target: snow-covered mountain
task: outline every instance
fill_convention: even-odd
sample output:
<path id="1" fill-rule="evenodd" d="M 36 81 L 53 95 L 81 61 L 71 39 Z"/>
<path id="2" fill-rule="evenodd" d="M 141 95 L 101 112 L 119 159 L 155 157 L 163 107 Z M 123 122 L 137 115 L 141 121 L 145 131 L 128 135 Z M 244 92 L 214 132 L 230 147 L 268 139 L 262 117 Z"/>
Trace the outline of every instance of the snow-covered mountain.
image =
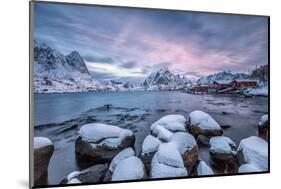
<path id="1" fill-rule="evenodd" d="M 250 79 L 251 77 L 250 75 L 243 73 L 233 73 L 230 71 L 224 71 L 216 73 L 207 76 L 205 77 L 201 77 L 201 78 L 197 80 L 197 84 L 209 84 L 214 82 L 212 81 L 219 80 L 226 80 L 243 79 Z"/>
<path id="2" fill-rule="evenodd" d="M 191 85 L 192 85 L 191 81 L 187 79 L 184 75 L 176 74 L 172 73 L 168 68 L 169 67 L 165 67 L 151 74 L 147 77 L 143 83 L 143 87 L 147 90 L 177 90 L 185 88 Z"/>
<path id="3" fill-rule="evenodd" d="M 102 88 L 102 85 L 97 81 L 90 74 L 84 61 L 80 55 L 79 52 L 75 51 L 71 52 L 69 55 L 65 56 L 56 50 L 50 47 L 43 43 L 39 43 L 34 40 L 34 89 L 36 93 L 41 93 L 64 92 L 77 92 L 99 90 Z"/>

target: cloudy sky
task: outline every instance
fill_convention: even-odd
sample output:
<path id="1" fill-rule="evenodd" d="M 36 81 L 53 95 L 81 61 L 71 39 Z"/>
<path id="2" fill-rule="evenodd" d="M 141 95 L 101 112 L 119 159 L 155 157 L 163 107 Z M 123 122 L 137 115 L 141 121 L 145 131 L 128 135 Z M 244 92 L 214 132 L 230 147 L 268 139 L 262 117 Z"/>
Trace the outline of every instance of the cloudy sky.
<path id="1" fill-rule="evenodd" d="M 79 6 L 57 4 L 35 3 L 34 30 L 34 38 L 40 42 L 44 42 L 66 55 L 72 51 L 77 50 L 84 59 L 89 69 L 97 79 L 102 80 L 114 79 L 119 80 L 129 80 L 135 82 L 141 81 L 152 72 L 164 66 L 168 66 L 170 70 L 183 74 L 192 79 L 223 70 L 230 70 L 234 72 L 247 72 L 259 65 L 268 64 L 268 25 L 266 17 L 230 15 L 152 10 L 103 7 Z"/>

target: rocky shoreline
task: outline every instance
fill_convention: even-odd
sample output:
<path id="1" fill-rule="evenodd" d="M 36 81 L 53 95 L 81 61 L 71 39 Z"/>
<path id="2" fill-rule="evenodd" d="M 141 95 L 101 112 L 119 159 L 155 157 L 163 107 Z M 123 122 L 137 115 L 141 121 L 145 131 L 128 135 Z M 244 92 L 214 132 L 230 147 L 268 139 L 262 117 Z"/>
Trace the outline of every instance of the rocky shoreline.
<path id="1" fill-rule="evenodd" d="M 72 172 L 64 177 L 59 184 L 68 184 L 95 183 L 128 180 L 135 180 L 178 177 L 199 176 L 213 175 L 216 174 L 212 167 L 217 167 L 225 174 L 233 174 L 249 172 L 268 172 L 268 130 L 269 124 L 267 115 L 263 115 L 257 124 L 259 134 L 262 138 L 256 136 L 252 136 L 241 140 L 239 145 L 235 144 L 229 137 L 223 136 L 224 130 L 222 126 L 212 117 L 208 114 L 198 110 L 192 112 L 186 117 L 176 114 L 164 116 L 152 124 L 150 128 L 150 134 L 146 136 L 141 145 L 140 153 L 136 153 L 135 144 L 135 135 L 130 129 L 104 123 L 98 123 L 94 117 L 87 116 L 87 119 L 81 119 L 81 124 L 74 126 L 78 131 L 78 136 L 73 142 L 75 145 L 75 155 L 78 163 L 83 164 L 84 169 Z M 47 172 L 49 163 L 54 150 L 54 145 L 51 140 L 45 137 L 34 137 L 34 146 L 35 168 L 40 169 L 35 171 L 35 185 L 45 185 L 44 181 L 48 174 Z M 199 154 L 202 147 L 209 149 L 209 153 L 211 158 L 210 162 L 206 162 L 199 158 Z M 73 129 L 73 125 L 69 128 L 64 128 L 64 131 L 68 129 Z M 207 164 L 211 163 L 211 167 Z"/>

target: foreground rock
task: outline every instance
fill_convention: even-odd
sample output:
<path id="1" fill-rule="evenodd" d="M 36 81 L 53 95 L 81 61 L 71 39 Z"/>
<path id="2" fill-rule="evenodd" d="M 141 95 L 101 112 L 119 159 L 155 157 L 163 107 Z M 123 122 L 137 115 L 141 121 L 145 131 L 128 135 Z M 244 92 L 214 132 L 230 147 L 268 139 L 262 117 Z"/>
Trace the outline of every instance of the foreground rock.
<path id="1" fill-rule="evenodd" d="M 129 130 L 120 128 L 116 126 L 109 125 L 98 123 L 93 123 L 91 124 L 87 124 L 81 127 L 79 131 L 79 136 L 75 144 L 75 151 L 78 158 L 81 162 L 90 162 L 94 164 L 110 162 L 114 156 L 124 149 L 128 147 L 133 147 L 135 140 L 133 133 Z"/>
<path id="2" fill-rule="evenodd" d="M 259 172 L 263 171 L 261 170 L 256 166 L 252 164 L 244 164 L 240 166 L 238 172 L 241 173 L 249 173 Z"/>
<path id="3" fill-rule="evenodd" d="M 169 115 L 165 116 L 160 119 L 152 124 L 151 127 L 152 134 L 158 138 L 163 141 L 168 141 L 171 136 L 172 136 L 173 132 L 184 131 L 186 131 L 186 119 L 181 115 Z"/>
<path id="4" fill-rule="evenodd" d="M 151 135 L 148 135 L 144 140 L 142 145 L 142 149 L 140 157 L 142 160 L 144 164 L 147 171 L 149 172 L 150 170 L 151 162 L 154 155 L 157 151 L 159 146 L 161 143 L 161 141 L 157 138 Z"/>
<path id="5" fill-rule="evenodd" d="M 259 135 L 263 138 L 267 140 L 268 140 L 268 133 L 269 125 L 268 118 L 268 114 L 263 115 L 260 119 L 259 124 Z"/>
<path id="6" fill-rule="evenodd" d="M 196 171 L 196 175 L 199 176 L 214 175 L 213 170 L 203 161 L 199 161 L 198 165 L 197 163 Z"/>
<path id="7" fill-rule="evenodd" d="M 189 114 L 189 124 L 188 129 L 190 133 L 196 136 L 201 135 L 199 134 L 210 137 L 213 136 L 219 136 L 223 134 L 223 130 L 220 126 L 211 116 L 206 113 L 202 111 L 194 111 Z"/>
<path id="8" fill-rule="evenodd" d="M 153 157 L 151 164 L 151 170 L 150 174 L 151 178 L 161 178 L 180 177 L 186 176 L 189 174 L 184 166 L 184 163 L 182 159 L 181 155 L 175 142 L 170 142 L 168 143 L 164 143 L 160 144 L 158 150 Z"/>
<path id="9" fill-rule="evenodd" d="M 190 175 L 197 162 L 198 158 L 199 151 L 198 146 L 195 139 L 191 134 L 184 132 L 177 132 L 172 135 L 170 139 L 170 142 L 173 142 L 176 146 L 177 149 L 180 153 L 182 157 L 184 164 L 185 167 Z"/>
<path id="10" fill-rule="evenodd" d="M 112 177 L 111 181 L 134 180 L 140 180 L 145 178 L 146 177 L 146 173 L 145 168 L 142 162 L 138 157 L 134 156 L 130 156 L 130 157 L 124 159 L 119 162 L 113 171 Z"/>
<path id="11" fill-rule="evenodd" d="M 128 148 L 127 148 L 123 150 L 114 157 L 111 162 L 108 170 L 104 179 L 105 182 L 111 181 L 112 177 L 112 175 L 117 165 L 123 160 L 129 157 L 134 156 L 135 156 L 135 151 L 130 147 Z"/>
<path id="12" fill-rule="evenodd" d="M 61 184 L 71 184 L 90 183 L 97 183 L 102 182 L 105 176 L 108 166 L 107 164 L 99 164 L 91 167 L 82 171 L 76 171 L 71 173 L 65 178 L 61 181 Z"/>
<path id="13" fill-rule="evenodd" d="M 251 137 L 241 140 L 238 150 L 238 152 L 237 156 L 240 163 L 240 164 L 244 164 L 245 163 L 250 164 L 258 168 L 259 170 L 264 171 L 268 171 L 268 143 L 264 140 L 261 138 L 255 136 L 251 136 Z"/>
<path id="14" fill-rule="evenodd" d="M 40 180 L 45 180 L 46 177 L 47 179 L 48 171 L 49 162 L 54 150 L 54 146 L 52 142 L 47 138 L 43 137 L 34 137 L 34 177 L 35 183 L 40 182 Z"/>
<path id="15" fill-rule="evenodd" d="M 219 136 L 211 138 L 209 143 L 210 145 L 210 150 L 209 150 L 213 164 L 220 168 L 221 168 L 228 171 L 230 173 L 236 172 L 238 167 L 238 162 L 236 156 L 236 152 L 237 148 L 235 143 L 229 138 L 224 136 Z"/>

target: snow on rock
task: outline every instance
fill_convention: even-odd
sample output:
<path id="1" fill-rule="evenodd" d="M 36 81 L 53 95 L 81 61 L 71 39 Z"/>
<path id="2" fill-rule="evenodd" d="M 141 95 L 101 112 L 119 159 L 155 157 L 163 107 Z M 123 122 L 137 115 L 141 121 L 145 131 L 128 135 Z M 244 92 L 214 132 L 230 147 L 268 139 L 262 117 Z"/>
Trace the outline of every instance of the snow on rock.
<path id="1" fill-rule="evenodd" d="M 211 153 L 220 154 L 231 154 L 235 155 L 236 153 L 235 149 L 237 148 L 235 143 L 229 138 L 224 136 L 216 136 L 211 138 L 209 143 L 210 145 L 210 151 Z"/>
<path id="2" fill-rule="evenodd" d="M 197 136 L 197 135 L 201 134 L 207 136 L 215 136 L 222 135 L 223 131 L 219 124 L 208 114 L 202 111 L 197 110 L 192 112 L 189 115 L 189 130 L 192 134 Z"/>
<path id="3" fill-rule="evenodd" d="M 157 136 L 157 138 L 163 141 L 169 141 L 170 137 L 174 134 L 172 132 L 165 128 L 159 125 L 157 125 L 153 127 L 152 134 L 156 136 Z"/>
<path id="4" fill-rule="evenodd" d="M 187 150 L 191 150 L 193 148 L 197 145 L 195 138 L 190 134 L 185 132 L 177 132 L 172 135 L 169 141 L 171 141 L 175 143 L 177 147 L 177 148 L 181 154 L 184 154 Z"/>
<path id="5" fill-rule="evenodd" d="M 151 125 L 151 130 L 154 130 L 154 126 L 155 127 L 158 125 L 167 129 L 173 132 L 180 131 L 186 131 L 185 124 L 186 126 L 186 120 L 184 116 L 180 115 L 169 115 L 162 117 L 162 118 L 155 122 Z"/>
<path id="6" fill-rule="evenodd" d="M 158 147 L 161 143 L 161 141 L 157 138 L 151 135 L 148 135 L 144 140 L 142 146 L 142 155 L 144 155 L 152 153 L 157 151 L 158 149 Z"/>
<path id="7" fill-rule="evenodd" d="M 184 164 L 180 153 L 177 148 L 177 146 L 174 142 L 170 142 L 168 143 L 163 143 L 159 145 L 158 152 L 158 159 L 159 163 L 162 163 L 167 165 L 170 166 L 184 168 Z"/>
<path id="8" fill-rule="evenodd" d="M 92 124 L 87 124 L 82 126 L 79 131 L 79 135 L 81 136 L 83 140 L 92 143 L 99 143 L 99 145 L 105 145 L 109 146 L 116 147 L 120 144 L 125 137 L 133 135 L 132 131 L 115 126 L 99 123 L 90 123 Z"/>
<path id="9" fill-rule="evenodd" d="M 242 163 L 246 163 L 254 165 L 263 171 L 267 171 L 268 169 L 268 143 L 264 140 L 260 138 L 255 136 L 252 136 L 245 139 L 241 140 L 238 150 L 238 158 L 241 164 Z"/>
<path id="10" fill-rule="evenodd" d="M 240 166 L 238 172 L 241 173 L 248 173 L 257 172 L 261 172 L 262 170 L 260 168 L 253 164 L 244 164 Z"/>
<path id="11" fill-rule="evenodd" d="M 81 184 L 81 181 L 79 179 L 75 178 L 74 178 L 70 180 L 66 183 L 69 184 Z"/>
<path id="12" fill-rule="evenodd" d="M 244 95 L 261 96 L 268 96 L 268 85 L 263 86 L 254 88 L 250 88 L 246 89 L 243 93 L 244 93 Z"/>
<path id="13" fill-rule="evenodd" d="M 135 151 L 130 147 L 128 148 L 127 148 L 123 150 L 115 156 L 111 162 L 110 166 L 109 167 L 109 171 L 110 169 L 111 173 L 113 172 L 115 168 L 122 160 L 132 156 L 135 156 Z"/>
<path id="14" fill-rule="evenodd" d="M 259 124 L 259 127 L 267 127 L 268 125 L 268 114 L 266 114 L 264 115 L 260 118 Z"/>
<path id="15" fill-rule="evenodd" d="M 197 166 L 197 174 L 198 176 L 213 175 L 214 173 L 210 167 L 203 161 L 200 161 Z"/>
<path id="16" fill-rule="evenodd" d="M 116 167 L 112 175 L 112 181 L 129 180 L 136 180 L 143 179 L 145 176 L 145 171 L 144 166 L 141 160 L 138 158 L 134 156 L 131 156 L 120 161 L 120 162 Z"/>
<path id="17" fill-rule="evenodd" d="M 45 137 L 34 137 L 34 149 L 38 149 L 46 146 L 53 145 L 51 140 Z"/>
<path id="18" fill-rule="evenodd" d="M 156 152 L 152 159 L 151 166 L 151 170 L 150 174 L 151 178 L 162 178 L 179 177 L 188 176 L 188 172 L 187 171 L 184 167 L 180 167 L 170 166 L 165 163 L 159 161 L 159 154 L 160 153 Z"/>

